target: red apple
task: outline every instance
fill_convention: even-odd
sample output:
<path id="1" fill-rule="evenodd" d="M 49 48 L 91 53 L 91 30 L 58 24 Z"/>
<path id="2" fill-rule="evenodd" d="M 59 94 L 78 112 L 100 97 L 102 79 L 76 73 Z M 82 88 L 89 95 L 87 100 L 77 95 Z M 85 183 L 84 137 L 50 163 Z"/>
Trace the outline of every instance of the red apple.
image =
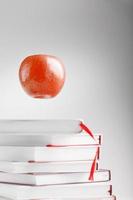
<path id="1" fill-rule="evenodd" d="M 65 78 L 65 71 L 63 63 L 57 58 L 55 56 L 45 55 L 33 55 L 25 58 L 22 62 L 20 66 L 19 72 L 19 76 L 21 84 L 25 92 L 29 95 L 35 98 L 51 98 L 55 96 L 59 93 L 62 88 L 64 84 Z"/>

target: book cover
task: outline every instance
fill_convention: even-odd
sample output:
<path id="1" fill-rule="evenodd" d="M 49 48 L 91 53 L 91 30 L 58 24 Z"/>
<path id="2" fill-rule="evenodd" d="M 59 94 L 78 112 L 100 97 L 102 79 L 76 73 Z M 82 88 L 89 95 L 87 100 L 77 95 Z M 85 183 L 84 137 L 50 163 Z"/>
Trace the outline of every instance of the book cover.
<path id="1" fill-rule="evenodd" d="M 11 173 L 58 173 L 75 172 L 90 172 L 93 162 L 94 161 L 74 161 L 56 162 L 21 162 L 17 162 L 1 161 L 0 164 L 0 171 Z M 94 171 L 95 170 L 98 170 L 98 162 L 97 160 Z"/>
<path id="2" fill-rule="evenodd" d="M 108 197 L 96 197 L 98 198 L 93 197 L 89 198 L 90 197 L 86 198 L 76 198 L 76 200 L 116 200 L 116 197 L 113 195 L 112 195 Z M 0 197 L 0 200 L 14 200 L 9 198 L 4 197 Z M 68 198 L 63 198 L 63 200 L 74 200 L 72 198 L 66 199 Z M 55 198 L 54 198 L 51 200 L 59 200 Z M 40 199 L 43 200 L 48 200 L 46 199 L 42 198 L 44 199 Z"/>
<path id="3" fill-rule="evenodd" d="M 19 185 L 13 184 L 6 184 L 0 183 L 0 196 L 4 196 L 10 198 L 19 200 L 23 199 L 24 200 L 33 199 L 50 198 L 54 199 L 56 196 L 57 200 L 59 198 L 81 198 L 104 197 L 109 197 L 112 193 L 112 187 L 109 182 L 105 182 L 107 183 L 96 183 L 88 184 L 90 183 L 78 184 L 68 184 L 56 185 L 36 186 Z"/>
<path id="4" fill-rule="evenodd" d="M 64 133 L 51 133 L 53 134 L 47 133 L 29 133 L 26 132 L 22 133 L 0 133 L 0 146 L 45 146 L 49 145 L 58 146 L 74 146 L 79 145 L 77 146 L 84 145 L 101 145 L 102 137 L 101 135 L 95 135 L 95 140 L 91 137 L 84 133 L 76 133 L 78 134 L 70 133 L 72 134 Z"/>
<path id="5" fill-rule="evenodd" d="M 93 182 L 102 182 L 109 181 L 111 178 L 111 172 L 108 170 L 96 170 L 93 176 L 94 177 L 93 180 L 89 180 L 88 176 L 88 172 L 72 173 L 42 173 L 26 174 L 22 174 L 8 173 L 0 172 L 0 182 L 7 183 L 23 184 L 32 185 L 48 185 L 59 184 L 78 183 L 87 183 L 87 182 L 91 184 Z"/>
<path id="6" fill-rule="evenodd" d="M 47 133 L 51 134 L 60 133 L 64 133 L 64 132 L 69 134 L 74 133 L 78 133 L 82 131 L 82 129 L 80 125 L 82 121 L 82 120 L 61 119 L 39 120 L 32 120 L 27 119 L 23 120 L 0 120 L 0 133 L 16 133 L 16 134 L 25 132 L 30 134 L 31 133 Z"/>
<path id="7" fill-rule="evenodd" d="M 65 161 L 84 160 L 93 160 L 96 154 L 96 152 L 98 152 L 98 156 L 97 156 L 99 159 L 99 155 L 100 147 L 98 146 L 80 146 L 62 147 L 24 147 L 16 146 L 18 147 L 8 146 L 0 146 L 0 161 Z"/>

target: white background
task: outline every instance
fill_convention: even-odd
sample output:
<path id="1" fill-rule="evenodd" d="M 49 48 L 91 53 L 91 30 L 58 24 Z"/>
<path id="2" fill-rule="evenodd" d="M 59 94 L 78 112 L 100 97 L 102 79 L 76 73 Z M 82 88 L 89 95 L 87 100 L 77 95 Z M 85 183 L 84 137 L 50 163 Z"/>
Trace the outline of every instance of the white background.
<path id="1" fill-rule="evenodd" d="M 0 0 L 0 119 L 19 118 L 36 119 L 59 118 L 83 118 L 89 126 L 95 132 L 100 132 L 104 134 L 104 143 L 102 153 L 101 166 L 112 170 L 112 176 L 113 190 L 119 200 L 132 200 L 133 177 L 132 168 L 133 159 L 132 152 L 133 108 L 132 104 L 133 98 L 133 91 L 132 87 L 133 83 L 133 20 L 133 1 L 119 0 L 37 0 L 11 0 Z M 24 57 L 31 54 L 37 54 L 39 53 L 50 54 L 55 55 L 61 58 L 65 64 L 67 77 L 65 85 L 61 93 L 56 98 L 45 100 L 33 99 L 25 94 L 19 83 L 18 74 L 19 66 Z"/>

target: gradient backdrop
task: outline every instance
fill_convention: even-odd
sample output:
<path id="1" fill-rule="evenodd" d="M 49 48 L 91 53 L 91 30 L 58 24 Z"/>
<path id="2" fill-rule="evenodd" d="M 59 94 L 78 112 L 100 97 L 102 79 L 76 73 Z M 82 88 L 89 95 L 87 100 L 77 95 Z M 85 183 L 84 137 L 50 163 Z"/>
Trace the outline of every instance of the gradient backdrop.
<path id="1" fill-rule="evenodd" d="M 125 0 L 44 0 L 0 0 L 0 118 L 25 118 L 43 119 L 52 118 L 83 118 L 93 131 L 104 133 L 104 141 L 101 166 L 112 170 L 113 191 L 118 196 L 120 200 L 132 200 L 133 176 L 133 150 L 132 146 L 133 140 L 132 132 L 133 128 L 133 54 L 133 1 Z M 19 65 L 25 56 L 32 54 L 37 54 L 39 53 L 52 54 L 61 58 L 66 66 L 67 79 L 64 87 L 61 93 L 56 98 L 48 100 L 43 100 L 33 99 L 25 94 L 19 83 L 18 76 Z"/>

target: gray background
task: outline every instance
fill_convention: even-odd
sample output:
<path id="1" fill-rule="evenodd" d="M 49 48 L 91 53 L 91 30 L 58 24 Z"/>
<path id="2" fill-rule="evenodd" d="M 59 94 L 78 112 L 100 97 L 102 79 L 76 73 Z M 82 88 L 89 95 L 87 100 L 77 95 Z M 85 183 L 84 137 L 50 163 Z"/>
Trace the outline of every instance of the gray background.
<path id="1" fill-rule="evenodd" d="M 133 97 L 132 81 L 133 73 L 133 21 L 133 1 L 115 0 L 33 0 L 13 1 L 1 0 L 0 3 L 0 118 L 57 118 L 83 118 L 94 132 L 100 132 L 104 134 L 104 141 L 101 165 L 112 170 L 113 189 L 115 194 L 122 200 L 132 199 L 133 176 L 132 169 L 133 165 L 132 146 L 132 129 L 133 109 L 132 105 Z M 43 100 L 33 99 L 27 96 L 23 91 L 19 83 L 18 76 L 18 72 L 19 66 L 23 58 L 31 54 L 37 54 L 39 53 L 52 54 L 61 58 L 65 64 L 67 76 L 65 85 L 61 93 L 56 98 L 48 100 Z"/>

